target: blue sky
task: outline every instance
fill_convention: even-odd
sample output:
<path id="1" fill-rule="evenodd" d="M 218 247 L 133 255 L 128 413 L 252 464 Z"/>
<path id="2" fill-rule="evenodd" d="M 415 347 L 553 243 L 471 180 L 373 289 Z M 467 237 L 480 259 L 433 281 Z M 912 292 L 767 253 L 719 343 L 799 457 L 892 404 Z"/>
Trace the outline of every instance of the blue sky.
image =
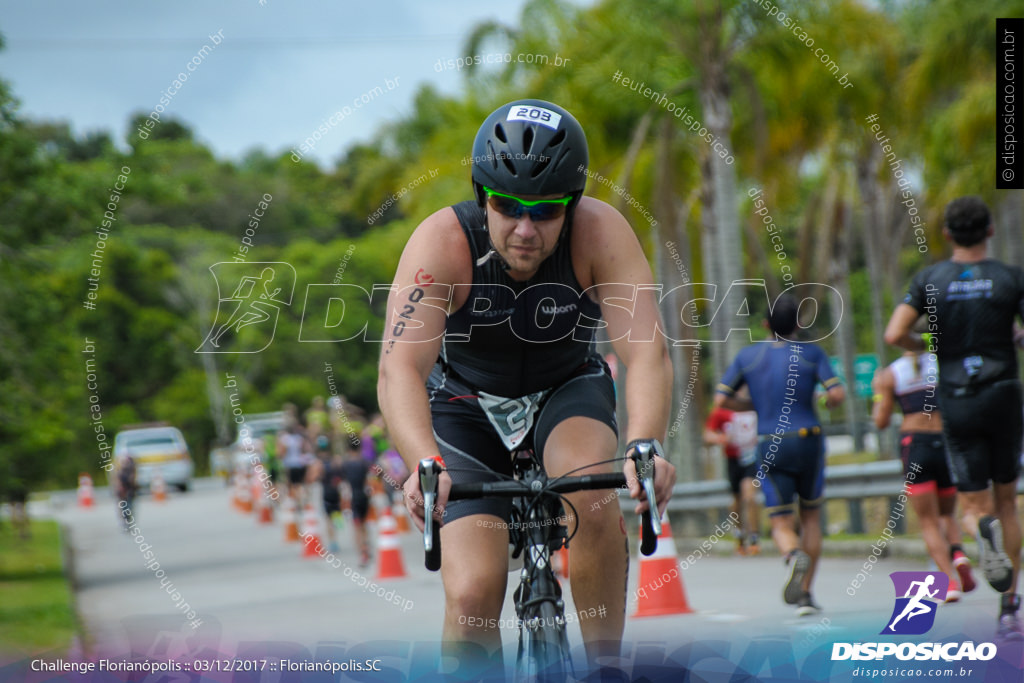
<path id="1" fill-rule="evenodd" d="M 177 76 L 205 44 L 213 48 L 174 95 L 163 114 L 184 120 L 218 155 L 237 158 L 255 146 L 273 153 L 293 149 L 328 117 L 379 85 L 386 92 L 334 125 L 308 157 L 330 165 L 351 142 L 368 139 L 381 123 L 407 114 L 418 85 L 429 80 L 448 93 L 457 91 L 464 77 L 456 70 L 435 71 L 438 60 L 458 57 L 471 27 L 488 19 L 516 25 L 525 0 L 485 3 L 460 0 L 427 3 L 404 0 L 362 3 L 317 0 L 238 0 L 181 0 L 172 3 L 115 1 L 90 3 L 68 0 L 0 0 L 0 32 L 7 46 L 0 53 L 0 77 L 8 81 L 21 102 L 21 113 L 32 119 L 68 120 L 77 134 L 104 128 L 122 141 L 131 112 L 150 112 Z M 223 41 L 214 48 L 209 35 L 222 31 Z M 386 91 L 388 80 L 398 86 Z"/>

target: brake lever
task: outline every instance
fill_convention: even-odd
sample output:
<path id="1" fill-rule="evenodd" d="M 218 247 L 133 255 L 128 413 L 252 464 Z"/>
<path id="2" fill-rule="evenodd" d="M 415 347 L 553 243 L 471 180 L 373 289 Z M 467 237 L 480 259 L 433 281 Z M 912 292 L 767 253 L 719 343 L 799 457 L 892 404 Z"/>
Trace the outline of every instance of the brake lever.
<path id="1" fill-rule="evenodd" d="M 661 536 L 662 528 L 660 516 L 657 511 L 657 504 L 654 487 L 654 450 L 651 443 L 639 443 L 634 446 L 635 455 L 633 457 L 635 463 L 637 475 L 646 494 L 650 512 L 651 524 L 655 536 Z"/>
<path id="2" fill-rule="evenodd" d="M 439 482 L 439 476 L 442 471 L 440 464 L 432 458 L 427 458 L 420 461 L 418 467 L 419 483 L 424 499 L 424 528 L 423 543 L 426 556 L 425 565 L 428 570 L 435 571 L 440 567 L 440 539 L 439 528 L 435 525 L 432 515 L 436 502 Z"/>

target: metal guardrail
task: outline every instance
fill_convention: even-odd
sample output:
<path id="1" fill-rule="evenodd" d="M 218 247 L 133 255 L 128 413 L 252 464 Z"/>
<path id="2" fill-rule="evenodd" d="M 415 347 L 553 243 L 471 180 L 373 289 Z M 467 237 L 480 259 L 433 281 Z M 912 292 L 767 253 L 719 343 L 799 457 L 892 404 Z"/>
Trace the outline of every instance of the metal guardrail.
<path id="1" fill-rule="evenodd" d="M 886 460 L 871 463 L 825 466 L 825 500 L 846 500 L 849 506 L 850 518 L 849 533 L 864 533 L 865 527 L 863 518 L 862 501 L 869 498 L 889 498 L 891 505 L 895 504 L 899 495 L 903 492 L 905 482 L 901 460 Z M 733 504 L 733 497 L 727 479 L 717 479 L 704 481 L 679 483 L 673 488 L 673 496 L 666 509 L 670 512 L 710 512 L 727 509 Z M 636 502 L 620 493 L 620 503 L 624 512 L 631 513 Z M 1024 476 L 1018 480 L 1018 493 L 1024 494 Z M 897 533 L 903 533 L 903 515 L 900 515 Z"/>

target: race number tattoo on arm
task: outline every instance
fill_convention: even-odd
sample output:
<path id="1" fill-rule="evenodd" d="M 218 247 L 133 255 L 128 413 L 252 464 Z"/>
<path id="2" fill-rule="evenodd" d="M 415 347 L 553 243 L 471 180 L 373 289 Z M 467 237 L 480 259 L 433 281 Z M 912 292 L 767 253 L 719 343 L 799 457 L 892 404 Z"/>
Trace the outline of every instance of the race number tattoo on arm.
<path id="1" fill-rule="evenodd" d="M 402 310 L 399 315 L 400 320 L 396 321 L 392 330 L 392 338 L 389 342 L 385 353 L 389 355 L 393 348 L 397 337 L 399 337 L 403 334 L 406 327 L 406 320 L 411 320 L 411 316 L 415 313 L 416 308 L 415 304 L 419 302 L 425 294 L 424 287 L 430 286 L 434 281 L 434 277 L 422 268 L 419 268 L 414 279 L 417 286 L 414 287 L 408 298 L 408 302 L 402 306 Z"/>

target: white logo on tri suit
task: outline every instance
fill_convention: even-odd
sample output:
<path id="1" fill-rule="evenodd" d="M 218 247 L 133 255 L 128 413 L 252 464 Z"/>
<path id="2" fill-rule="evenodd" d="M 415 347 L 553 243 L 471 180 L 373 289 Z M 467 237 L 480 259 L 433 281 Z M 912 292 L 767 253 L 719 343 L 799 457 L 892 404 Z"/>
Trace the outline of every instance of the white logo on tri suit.
<path id="1" fill-rule="evenodd" d="M 540 310 L 543 314 L 550 315 L 556 315 L 574 311 L 578 308 L 576 303 L 570 303 L 562 306 L 542 306 Z"/>

